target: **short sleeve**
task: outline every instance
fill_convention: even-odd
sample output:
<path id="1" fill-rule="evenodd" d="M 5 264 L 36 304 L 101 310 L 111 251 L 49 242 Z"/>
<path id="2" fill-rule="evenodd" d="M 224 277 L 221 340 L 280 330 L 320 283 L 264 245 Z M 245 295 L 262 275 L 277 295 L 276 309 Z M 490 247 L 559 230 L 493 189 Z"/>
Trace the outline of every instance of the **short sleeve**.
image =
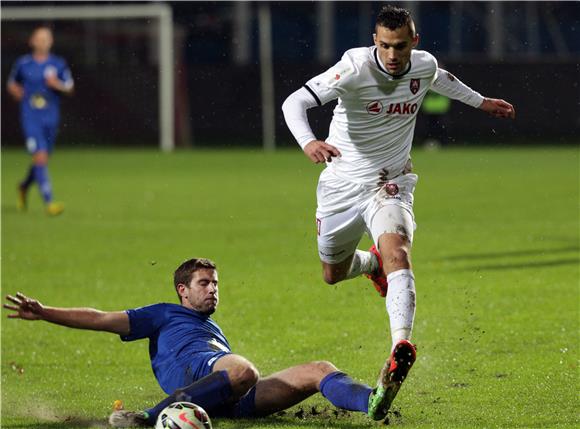
<path id="1" fill-rule="evenodd" d="M 126 310 L 130 324 L 130 331 L 129 335 L 121 336 L 121 341 L 132 341 L 150 337 L 164 324 L 166 317 L 166 304 L 155 304 L 148 306 Z"/>
<path id="2" fill-rule="evenodd" d="M 322 105 L 327 103 L 342 96 L 350 90 L 350 87 L 356 74 L 356 69 L 352 61 L 346 53 L 339 62 L 323 73 L 311 79 L 306 83 L 305 87 L 313 96 L 318 104 Z"/>
<path id="3" fill-rule="evenodd" d="M 66 62 L 67 61 L 62 60 L 61 64 L 59 65 L 58 72 L 58 77 L 64 84 L 67 89 L 69 89 L 73 87 L 74 83 L 72 76 L 72 74 Z"/>
<path id="4" fill-rule="evenodd" d="M 20 84 L 23 80 L 22 78 L 21 65 L 22 63 L 19 59 L 13 66 L 10 72 L 8 79 L 8 83 L 15 82 Z"/>

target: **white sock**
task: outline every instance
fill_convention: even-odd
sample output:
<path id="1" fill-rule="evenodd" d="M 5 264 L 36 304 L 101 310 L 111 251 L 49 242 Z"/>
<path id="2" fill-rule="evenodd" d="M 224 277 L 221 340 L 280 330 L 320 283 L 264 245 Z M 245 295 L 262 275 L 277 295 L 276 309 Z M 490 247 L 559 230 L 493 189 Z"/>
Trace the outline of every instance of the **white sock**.
<path id="1" fill-rule="evenodd" d="M 391 273 L 387 276 L 388 286 L 388 290 L 386 298 L 386 308 L 389 316 L 391 333 L 393 346 L 402 339 L 410 340 L 411 336 L 415 312 L 416 298 L 414 276 L 410 269 L 402 269 Z"/>
<path id="2" fill-rule="evenodd" d="M 345 279 L 351 279 L 359 276 L 363 274 L 370 274 L 379 268 L 378 261 L 375 255 L 370 252 L 358 250 L 356 250 L 354 254 L 352 262 L 348 272 Z"/>

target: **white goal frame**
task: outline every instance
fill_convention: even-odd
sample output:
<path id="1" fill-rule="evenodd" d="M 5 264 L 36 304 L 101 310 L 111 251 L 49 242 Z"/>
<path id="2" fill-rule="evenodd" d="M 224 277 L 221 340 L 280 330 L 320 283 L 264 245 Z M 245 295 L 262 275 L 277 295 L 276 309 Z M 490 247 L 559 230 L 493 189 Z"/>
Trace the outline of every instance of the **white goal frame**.
<path id="1" fill-rule="evenodd" d="M 159 127 L 160 131 L 159 142 L 161 150 L 168 152 L 173 151 L 175 146 L 174 113 L 174 60 L 173 37 L 173 21 L 172 10 L 169 5 L 161 3 L 130 5 L 45 6 L 15 7 L 4 7 L 0 9 L 1 20 L 6 21 L 67 20 L 125 19 L 148 18 L 157 19 L 159 24 L 158 39 L 159 57 Z"/>

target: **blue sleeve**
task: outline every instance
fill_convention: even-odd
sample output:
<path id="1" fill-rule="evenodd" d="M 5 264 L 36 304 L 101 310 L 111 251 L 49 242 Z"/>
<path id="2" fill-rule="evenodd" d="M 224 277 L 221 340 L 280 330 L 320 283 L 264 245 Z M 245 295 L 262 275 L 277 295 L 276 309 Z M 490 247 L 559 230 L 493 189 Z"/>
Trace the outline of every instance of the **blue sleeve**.
<path id="1" fill-rule="evenodd" d="M 132 341 L 150 337 L 156 333 L 161 326 L 165 323 L 166 317 L 166 304 L 156 304 L 148 306 L 127 310 L 126 311 L 129 317 L 130 327 L 130 333 L 126 336 L 121 336 L 121 341 Z"/>
<path id="2" fill-rule="evenodd" d="M 67 87 L 71 87 L 74 83 L 71 72 L 65 60 L 61 59 L 59 62 L 58 72 L 57 76 Z"/>
<path id="3" fill-rule="evenodd" d="M 8 82 L 13 82 L 22 83 L 23 78 L 22 80 L 21 65 L 22 63 L 20 59 L 13 65 L 8 78 Z"/>

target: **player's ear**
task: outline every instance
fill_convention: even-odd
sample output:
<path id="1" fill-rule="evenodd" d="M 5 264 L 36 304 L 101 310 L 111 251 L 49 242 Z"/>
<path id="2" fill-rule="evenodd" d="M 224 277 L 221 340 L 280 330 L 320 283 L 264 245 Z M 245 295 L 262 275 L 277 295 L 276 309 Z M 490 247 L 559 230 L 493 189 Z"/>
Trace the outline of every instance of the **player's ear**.
<path id="1" fill-rule="evenodd" d="M 177 286 L 177 291 L 180 297 L 186 297 L 187 293 L 187 285 L 183 284 L 184 283 L 179 283 Z"/>
<path id="2" fill-rule="evenodd" d="M 412 45 L 413 48 L 416 48 L 419 43 L 420 38 L 418 33 L 417 32 L 413 38 Z"/>

